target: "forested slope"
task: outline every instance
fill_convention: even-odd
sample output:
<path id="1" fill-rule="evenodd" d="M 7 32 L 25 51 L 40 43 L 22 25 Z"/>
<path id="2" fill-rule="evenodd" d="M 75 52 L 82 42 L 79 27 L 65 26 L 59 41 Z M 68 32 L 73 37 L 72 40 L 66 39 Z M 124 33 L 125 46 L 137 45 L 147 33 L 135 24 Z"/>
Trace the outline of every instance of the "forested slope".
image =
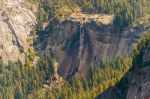
<path id="1" fill-rule="evenodd" d="M 13 62 L 9 61 L 6 65 L 0 57 L 0 99 L 65 99 L 92 99 L 120 81 L 120 80 L 129 69 L 134 70 L 149 65 L 149 61 L 144 63 L 142 58 L 145 50 L 150 39 L 150 35 L 146 32 L 149 30 L 149 17 L 150 9 L 149 11 L 150 0 L 25 0 L 31 3 L 31 5 L 36 6 L 39 10 L 34 14 L 37 18 L 36 28 L 31 31 L 31 35 L 33 39 L 33 44 L 31 44 L 32 48 L 29 48 L 28 47 L 24 65 L 21 61 Z M 71 70 L 76 72 L 68 79 L 64 77 L 65 82 L 64 86 L 52 88 L 48 87 L 42 87 L 47 82 L 53 82 L 55 73 L 55 67 L 54 65 L 58 58 L 55 58 L 48 54 L 52 52 L 50 48 L 45 56 L 39 55 L 36 52 L 36 47 L 40 48 L 44 51 L 46 43 L 49 47 L 52 42 L 52 49 L 56 48 L 58 45 L 58 52 L 60 52 L 59 48 L 63 43 L 67 47 L 69 44 L 69 52 L 67 48 L 66 48 L 69 54 L 73 55 L 73 59 L 74 63 L 80 63 L 75 61 L 74 53 L 77 53 L 80 57 L 82 53 L 78 54 L 80 48 L 87 48 L 91 47 L 90 43 L 92 42 L 90 37 L 93 37 L 93 41 L 97 42 L 93 42 L 95 51 L 99 52 L 105 47 L 104 52 L 107 49 L 108 45 L 113 44 L 110 46 L 119 46 L 119 41 L 125 43 L 120 43 L 120 45 L 126 44 L 127 46 L 133 43 L 138 43 L 142 36 L 144 36 L 140 43 L 134 51 L 133 57 L 129 57 L 121 56 L 115 58 L 111 61 L 104 60 L 100 60 L 96 57 L 89 58 L 97 61 L 100 65 L 92 64 L 86 64 L 85 66 L 87 70 L 87 75 L 82 75 L 71 66 Z M 105 25 L 101 24 L 94 23 L 93 24 L 91 20 L 91 24 L 87 27 L 82 24 L 82 22 L 71 23 L 75 21 L 69 21 L 69 24 L 76 25 L 77 28 L 75 32 L 73 31 L 73 27 L 68 28 L 67 18 L 73 13 L 80 13 L 88 15 L 92 15 L 96 14 L 103 15 L 114 15 L 115 17 L 112 24 Z M 49 23 L 54 19 L 58 19 L 53 25 Z M 65 20 L 66 25 L 63 25 L 61 19 Z M 34 59 L 38 56 L 37 63 L 34 63 Z M 66 36 L 66 42 L 60 41 Z M 67 27 L 63 30 L 70 32 L 63 32 L 62 26 Z M 85 34 L 82 42 L 81 33 Z M 41 43 L 45 46 L 35 46 Z M 61 34 L 62 32 L 68 34 L 69 36 Z M 89 54 L 91 50 L 84 54 L 86 55 Z M 56 53 L 61 55 L 61 59 L 64 54 Z M 95 48 L 100 45 L 99 50 Z M 64 71 L 67 67 L 64 64 Z M 86 32 L 82 32 L 84 27 Z M 131 47 L 128 47 L 127 51 L 129 51 Z M 58 26 L 59 30 L 57 32 L 56 30 Z M 23 52 L 23 49 L 20 49 L 20 52 Z M 15 8 L 19 10 L 19 6 Z M 55 33 L 50 32 L 55 30 Z M 111 39 L 113 34 L 114 39 Z M 86 49 L 81 52 L 86 52 Z M 111 51 L 109 52 L 111 56 L 112 55 Z M 70 36 L 71 33 L 75 35 Z M 113 43 L 115 39 L 117 42 Z M 61 49 L 64 51 L 65 47 Z M 70 61 L 63 61 L 67 63 Z M 3 13 L 2 16 L 6 16 Z M 61 26 L 57 25 L 61 23 Z M 118 36 L 118 39 L 114 38 Z M 101 42 L 103 44 L 100 47 Z M 4 48 L 1 45 L 0 48 Z M 119 50 L 115 50 L 116 53 Z M 59 44 L 57 44 L 57 39 L 58 41 Z M 122 49 L 125 48 L 123 45 Z M 97 32 L 92 32 L 95 30 Z M 98 53 L 95 54 L 98 56 Z M 103 50 L 101 53 L 103 54 Z M 57 33 L 59 36 L 58 38 Z M 148 34 L 145 36 L 143 35 Z M 84 20 L 84 18 L 81 19 Z"/>
<path id="2" fill-rule="evenodd" d="M 149 9 L 150 1 L 148 0 L 26 0 L 32 2 L 37 2 L 39 5 L 40 9 L 40 13 L 39 20 L 44 21 L 54 16 L 61 17 L 66 17 L 72 13 L 78 11 L 78 9 L 81 9 L 82 12 L 92 14 L 98 13 L 102 14 L 115 14 L 116 17 L 114 23 L 116 26 L 122 28 L 130 24 L 138 19 L 138 18 L 143 17 L 149 14 L 150 13 Z"/>

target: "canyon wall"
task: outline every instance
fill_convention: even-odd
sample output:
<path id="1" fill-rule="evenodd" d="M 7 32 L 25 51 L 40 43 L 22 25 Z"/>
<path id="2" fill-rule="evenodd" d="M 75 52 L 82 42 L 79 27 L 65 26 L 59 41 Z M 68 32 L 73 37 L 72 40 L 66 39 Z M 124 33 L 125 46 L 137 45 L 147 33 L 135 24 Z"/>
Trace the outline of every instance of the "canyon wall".
<path id="1" fill-rule="evenodd" d="M 102 61 L 110 61 L 114 59 L 118 56 L 124 57 L 132 55 L 132 52 L 138 42 L 149 29 L 150 31 L 150 24 L 145 25 L 129 26 L 122 32 L 118 28 L 113 26 L 113 20 L 114 16 L 112 15 L 92 14 L 94 15 L 78 13 L 74 13 L 69 17 L 65 19 L 58 19 L 52 18 L 54 19 L 49 20 L 49 25 L 45 29 L 38 34 L 38 39 L 35 46 L 34 46 L 39 55 L 50 55 L 57 60 L 59 64 L 58 73 L 64 77 L 68 79 L 76 73 L 86 75 L 90 65 L 100 66 Z M 34 7 L 25 1 L 23 0 L 0 0 L 0 55 L 6 64 L 9 60 L 14 61 L 20 60 L 24 62 L 30 46 L 28 40 L 30 37 L 30 31 L 35 28 L 36 21 L 36 17 L 33 10 Z"/>
<path id="2" fill-rule="evenodd" d="M 131 27 L 131 26 L 127 28 L 122 32 L 117 28 L 113 26 L 113 15 L 93 15 L 79 14 L 81 15 L 76 15 L 71 17 L 64 20 L 57 19 L 53 19 L 49 21 L 49 24 L 45 30 L 45 31 L 41 32 L 37 47 L 36 48 L 40 54 L 49 55 L 49 54 L 53 57 L 57 59 L 57 60 L 60 65 L 58 70 L 59 74 L 68 79 L 73 75 L 76 73 L 86 75 L 90 65 L 94 65 L 99 66 L 101 65 L 101 61 L 110 61 L 114 59 L 118 56 L 124 57 L 133 55 L 132 54 L 132 52 L 138 42 L 149 29 L 150 31 L 150 26 L 148 25 L 138 25 L 134 27 Z"/>

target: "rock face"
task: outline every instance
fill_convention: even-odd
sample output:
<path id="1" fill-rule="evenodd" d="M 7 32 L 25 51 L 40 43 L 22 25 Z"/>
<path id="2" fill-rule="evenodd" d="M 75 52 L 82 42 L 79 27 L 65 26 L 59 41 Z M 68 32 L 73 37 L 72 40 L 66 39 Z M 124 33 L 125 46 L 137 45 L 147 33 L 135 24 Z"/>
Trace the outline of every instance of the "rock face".
<path id="1" fill-rule="evenodd" d="M 68 18 L 64 20 L 57 19 L 53 19 L 49 21 L 49 25 L 45 29 L 39 37 L 36 48 L 40 54 L 46 54 L 50 53 L 54 58 L 56 58 L 59 64 L 58 68 L 58 73 L 65 78 L 69 79 L 73 75 L 77 72 L 86 75 L 90 65 L 95 65 L 100 66 L 102 60 L 107 60 L 112 61 L 115 57 L 120 56 L 126 56 L 131 55 L 132 50 L 139 40 L 146 32 L 146 31 L 150 29 L 150 26 L 146 25 L 142 25 L 130 28 L 128 28 L 122 32 L 121 32 L 116 28 L 113 27 L 113 21 L 114 15 L 93 15 L 78 13 L 80 14 L 73 14 Z M 30 9 L 32 7 L 28 3 L 23 0 L 0 0 L 0 55 L 6 64 L 9 60 L 15 61 L 19 59 L 24 62 L 26 54 L 28 50 L 29 46 L 27 39 L 30 34 L 31 29 L 34 28 L 36 22 L 36 18 L 34 14 Z"/>
<path id="2" fill-rule="evenodd" d="M 144 68 L 143 68 L 139 70 L 131 71 L 133 72 L 128 72 L 121 81 L 120 83 L 115 86 L 111 88 L 110 88 L 95 98 L 98 99 L 150 99 L 150 92 L 149 94 L 150 90 L 150 68 L 148 67 Z"/>
<path id="3" fill-rule="evenodd" d="M 135 70 L 131 70 L 128 72 L 126 74 L 119 83 L 115 86 L 110 88 L 95 98 L 98 99 L 150 99 L 150 71 L 149 73 L 150 69 L 150 60 L 149 55 L 150 51 L 149 47 L 150 43 L 149 44 L 145 50 L 144 52 L 145 54 L 141 57 L 143 57 L 143 61 L 144 63 L 147 62 L 146 67 L 138 68 L 133 69 Z"/>
<path id="4" fill-rule="evenodd" d="M 144 54 L 143 61 L 146 62 L 150 62 L 150 42 L 146 49 Z"/>
<path id="5" fill-rule="evenodd" d="M 5 63 L 9 62 L 7 61 L 9 60 L 13 61 L 17 61 L 18 59 L 22 61 L 23 63 L 25 60 L 25 54 L 26 54 L 29 47 L 29 45 L 27 42 L 27 37 L 30 33 L 31 29 L 33 29 L 35 25 L 36 21 L 36 18 L 33 12 L 29 9 L 30 5 L 26 2 L 23 0 L 0 0 L 0 55 Z"/>
<path id="6" fill-rule="evenodd" d="M 113 19 L 113 15 L 105 15 L 93 15 L 79 14 L 75 18 L 73 14 L 70 18 L 64 20 L 54 19 L 50 20 L 49 25 L 42 34 L 38 44 L 37 49 L 40 54 L 42 53 L 47 55 L 49 53 L 54 57 L 56 58 L 59 64 L 59 68 L 58 73 L 64 77 L 68 79 L 77 72 L 79 73 L 86 74 L 90 65 L 95 65 L 100 66 L 101 62 L 101 60 L 107 60 L 112 61 L 115 57 L 120 56 L 126 56 L 131 55 L 132 51 L 140 39 L 150 28 L 150 26 L 146 25 L 141 25 L 134 27 L 125 29 L 123 32 L 119 32 L 118 28 L 114 28 L 112 23 Z"/>
<path id="7" fill-rule="evenodd" d="M 137 72 L 132 75 L 133 78 L 131 80 L 128 91 L 127 96 L 126 98 L 129 99 L 150 99 L 150 92 L 149 94 L 150 90 L 150 71 L 149 73 L 150 69 L 150 68 L 144 68 L 141 70 L 135 71 Z"/>

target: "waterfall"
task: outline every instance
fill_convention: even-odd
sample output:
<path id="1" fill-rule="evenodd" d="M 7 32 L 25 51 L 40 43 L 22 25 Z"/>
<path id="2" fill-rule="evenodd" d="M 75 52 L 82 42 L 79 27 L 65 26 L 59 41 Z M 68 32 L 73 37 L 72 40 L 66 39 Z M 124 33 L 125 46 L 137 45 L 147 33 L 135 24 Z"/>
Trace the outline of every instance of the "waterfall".
<path id="1" fill-rule="evenodd" d="M 81 22 L 81 24 L 79 28 L 80 29 L 79 33 L 80 31 L 80 35 L 79 48 L 79 57 L 80 63 L 79 64 L 78 73 L 80 73 L 80 68 L 83 62 L 82 58 L 83 52 L 84 38 L 84 33 L 83 22 Z"/>

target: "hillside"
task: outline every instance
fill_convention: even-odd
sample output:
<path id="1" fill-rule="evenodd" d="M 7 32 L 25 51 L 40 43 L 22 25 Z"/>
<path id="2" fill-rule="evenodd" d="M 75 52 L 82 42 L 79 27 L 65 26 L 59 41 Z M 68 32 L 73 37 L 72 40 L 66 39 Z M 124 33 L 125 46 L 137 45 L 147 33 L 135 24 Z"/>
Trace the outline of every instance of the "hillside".
<path id="1" fill-rule="evenodd" d="M 111 99 L 109 98 L 114 99 L 135 99 L 133 98 L 140 99 L 149 99 L 150 97 L 149 90 L 150 92 L 150 72 L 149 74 L 150 68 L 150 63 L 149 65 L 150 59 L 149 55 L 150 51 L 149 46 L 150 44 L 147 44 L 147 48 L 146 46 L 144 51 L 143 49 L 143 53 L 142 56 L 140 56 L 143 60 L 142 64 L 136 64 L 136 68 L 134 67 L 129 71 L 128 71 L 118 84 L 115 85 L 115 86 L 108 89 L 104 92 L 95 98 L 98 99 Z M 141 66 L 142 65 L 144 66 Z"/>
<path id="2" fill-rule="evenodd" d="M 132 99 L 135 95 L 138 99 L 143 98 L 149 98 L 149 56 L 149 44 L 150 36 L 149 38 L 150 24 L 150 9 L 149 11 L 150 0 L 0 0 L 0 99 L 36 99 L 61 99 L 92 99 L 96 97 L 104 99 L 122 99 Z M 121 91 L 124 94 L 120 94 Z"/>

